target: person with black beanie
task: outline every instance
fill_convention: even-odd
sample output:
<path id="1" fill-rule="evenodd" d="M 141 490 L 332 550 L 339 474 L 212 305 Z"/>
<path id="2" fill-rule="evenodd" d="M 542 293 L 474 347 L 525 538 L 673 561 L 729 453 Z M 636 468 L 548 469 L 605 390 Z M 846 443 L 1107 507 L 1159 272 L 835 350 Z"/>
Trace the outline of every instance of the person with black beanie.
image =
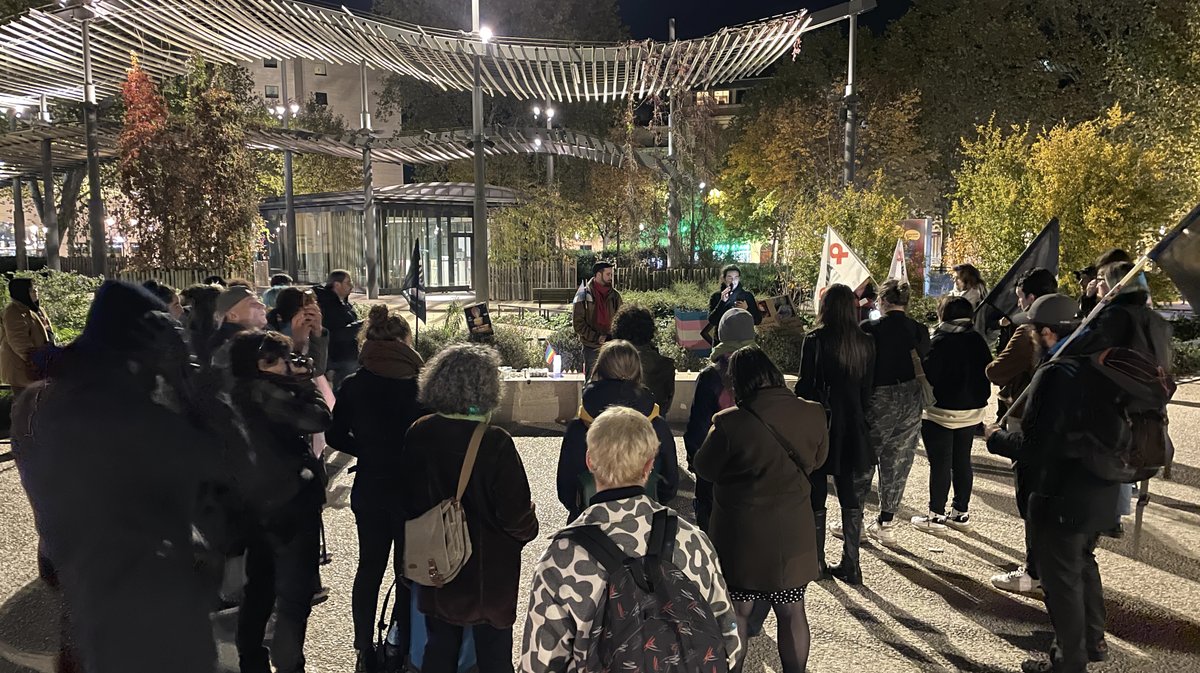
<path id="1" fill-rule="evenodd" d="M 41 308 L 37 291 L 32 278 L 12 278 L 7 285 L 11 301 L 0 316 L 0 378 L 12 387 L 15 395 L 43 376 L 35 361 L 35 354 L 54 344 L 54 334 L 49 320 Z"/>

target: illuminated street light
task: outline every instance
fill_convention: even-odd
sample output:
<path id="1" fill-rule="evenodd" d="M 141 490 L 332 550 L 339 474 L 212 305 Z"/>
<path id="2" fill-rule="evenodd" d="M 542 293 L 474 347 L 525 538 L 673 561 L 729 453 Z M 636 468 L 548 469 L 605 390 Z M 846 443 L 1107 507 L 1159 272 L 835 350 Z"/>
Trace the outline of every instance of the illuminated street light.
<path id="1" fill-rule="evenodd" d="M 479 31 L 479 35 L 480 39 L 483 43 L 488 43 L 493 37 L 493 33 L 491 29 L 486 26 L 482 26 Z"/>

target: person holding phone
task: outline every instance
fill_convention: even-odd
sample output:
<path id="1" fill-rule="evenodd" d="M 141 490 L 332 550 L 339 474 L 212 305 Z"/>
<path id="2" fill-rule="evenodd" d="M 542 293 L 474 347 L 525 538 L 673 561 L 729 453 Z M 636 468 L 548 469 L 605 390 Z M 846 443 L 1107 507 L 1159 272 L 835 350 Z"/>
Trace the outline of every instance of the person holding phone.
<path id="1" fill-rule="evenodd" d="M 722 270 L 722 287 L 710 297 L 709 310 L 709 322 L 715 329 L 719 324 L 722 316 L 731 308 L 739 308 L 750 313 L 756 326 L 762 322 L 762 314 L 754 295 L 743 286 L 740 281 L 740 269 L 734 265 L 727 265 Z"/>

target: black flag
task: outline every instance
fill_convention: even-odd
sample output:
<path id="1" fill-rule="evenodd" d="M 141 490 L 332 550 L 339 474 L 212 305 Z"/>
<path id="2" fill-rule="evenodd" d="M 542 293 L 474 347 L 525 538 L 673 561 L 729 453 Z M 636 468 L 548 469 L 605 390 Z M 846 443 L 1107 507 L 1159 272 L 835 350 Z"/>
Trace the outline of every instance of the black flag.
<path id="1" fill-rule="evenodd" d="M 426 298 L 424 284 L 424 277 L 418 241 L 414 245 L 411 261 L 401 289 L 405 296 L 414 315 L 421 321 L 426 322 Z"/>
<path id="2" fill-rule="evenodd" d="M 991 328 L 1003 316 L 1011 319 L 1018 311 L 1017 300 L 1015 290 L 1019 279 L 1025 272 L 1035 268 L 1045 268 L 1057 277 L 1059 269 L 1060 226 L 1057 218 L 1052 218 L 1049 222 L 1019 257 L 1007 273 L 993 288 L 976 310 L 976 324 Z"/>
<path id="3" fill-rule="evenodd" d="M 1175 284 L 1194 310 L 1200 310 L 1200 227 L 1200 205 L 1197 205 L 1147 256 L 1161 267 Z"/>

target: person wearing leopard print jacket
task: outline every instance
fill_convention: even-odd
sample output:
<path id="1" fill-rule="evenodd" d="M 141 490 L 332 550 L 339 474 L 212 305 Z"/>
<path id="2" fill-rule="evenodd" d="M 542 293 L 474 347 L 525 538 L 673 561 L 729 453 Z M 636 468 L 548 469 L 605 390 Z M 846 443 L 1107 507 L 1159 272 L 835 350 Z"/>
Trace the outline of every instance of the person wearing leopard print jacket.
<path id="1" fill-rule="evenodd" d="M 577 670 L 587 654 L 608 580 L 597 561 L 577 542 L 557 535 L 534 571 L 520 664 L 521 673 L 564 673 Z M 624 554 L 638 558 L 646 554 L 655 513 L 667 509 L 646 495 L 643 486 L 653 466 L 659 443 L 650 422 L 641 414 L 625 407 L 611 407 L 594 420 L 587 434 L 587 463 L 596 480 L 597 492 L 586 509 L 565 529 L 596 524 Z M 715 550 L 704 532 L 679 516 L 672 561 L 702 592 L 724 634 L 726 659 L 732 671 L 742 650 L 734 612 Z"/>

